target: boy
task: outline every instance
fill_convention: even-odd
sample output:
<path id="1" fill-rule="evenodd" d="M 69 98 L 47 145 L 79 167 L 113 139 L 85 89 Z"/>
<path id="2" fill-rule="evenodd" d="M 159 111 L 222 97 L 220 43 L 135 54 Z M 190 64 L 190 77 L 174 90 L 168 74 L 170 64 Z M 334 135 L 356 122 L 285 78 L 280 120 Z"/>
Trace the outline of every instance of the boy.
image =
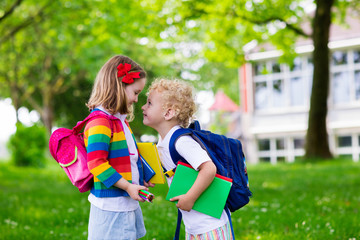
<path id="1" fill-rule="evenodd" d="M 181 127 L 187 127 L 192 119 L 196 109 L 191 87 L 182 81 L 176 80 L 159 79 L 153 82 L 149 89 L 147 103 L 142 107 L 144 118 L 142 123 L 153 128 L 159 133 L 160 137 L 159 141 L 157 145 L 161 161 L 167 171 L 176 167 L 171 158 L 169 150 L 169 142 L 173 133 Z M 176 142 L 175 147 L 178 152 L 195 170 L 199 171 L 198 177 L 193 185 L 186 194 L 172 198 L 171 201 L 178 201 L 177 206 L 180 210 L 182 214 L 186 233 L 186 239 L 206 239 L 211 236 L 211 239 L 227 240 L 232 238 L 231 232 L 226 213 L 223 211 L 220 220 L 191 209 L 195 202 L 205 189 L 210 185 L 214 178 L 216 173 L 216 167 L 207 154 L 196 141 L 189 136 L 182 136 Z M 172 177 L 167 178 L 169 187 L 172 181 Z"/>

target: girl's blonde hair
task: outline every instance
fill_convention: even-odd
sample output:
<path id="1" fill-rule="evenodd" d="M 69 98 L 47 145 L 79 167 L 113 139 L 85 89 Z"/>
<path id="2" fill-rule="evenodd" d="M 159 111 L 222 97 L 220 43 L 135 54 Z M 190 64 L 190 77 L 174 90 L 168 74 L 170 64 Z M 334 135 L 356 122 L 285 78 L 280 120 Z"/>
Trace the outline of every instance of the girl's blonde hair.
<path id="1" fill-rule="evenodd" d="M 118 78 L 116 73 L 118 72 L 117 67 L 120 64 L 124 64 L 126 63 L 131 65 L 131 68 L 129 72 L 140 72 L 140 78 L 134 78 L 134 82 L 140 79 L 146 78 L 146 73 L 142 67 L 130 58 L 126 56 L 120 55 L 116 55 L 110 59 L 105 63 L 97 74 L 90 98 L 86 105 L 90 111 L 100 105 L 106 109 L 109 113 L 114 114 L 118 112 L 121 114 L 132 114 L 132 107 L 129 108 L 125 90 L 126 83 L 122 82 L 122 77 Z"/>
<path id="2" fill-rule="evenodd" d="M 193 88 L 189 85 L 183 81 L 176 79 L 172 80 L 161 78 L 154 81 L 149 88 L 148 95 L 153 91 L 158 91 L 161 95 L 163 102 L 163 106 L 162 106 L 164 110 L 171 109 L 175 110 L 175 117 L 178 121 L 180 126 L 184 127 L 188 127 L 190 123 L 194 118 L 193 114 L 194 115 L 196 111 L 196 105 L 193 96 Z"/>

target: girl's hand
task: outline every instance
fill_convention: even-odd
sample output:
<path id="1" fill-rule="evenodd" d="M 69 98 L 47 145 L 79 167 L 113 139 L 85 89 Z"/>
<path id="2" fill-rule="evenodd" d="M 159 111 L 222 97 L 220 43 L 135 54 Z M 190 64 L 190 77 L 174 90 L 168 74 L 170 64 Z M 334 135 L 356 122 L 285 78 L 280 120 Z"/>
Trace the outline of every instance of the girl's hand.
<path id="1" fill-rule="evenodd" d="M 180 209 L 186 211 L 190 211 L 192 208 L 194 204 L 196 199 L 193 199 L 186 194 L 182 195 L 180 195 L 170 199 L 170 201 L 177 201 L 179 202 L 175 205 Z"/>
<path id="2" fill-rule="evenodd" d="M 144 186 L 129 183 L 128 181 L 123 178 L 122 178 L 113 185 L 115 186 L 122 189 L 126 191 L 132 199 L 142 202 L 144 202 L 144 198 L 143 200 L 139 195 L 139 191 L 144 189 L 144 190 L 148 191 L 148 188 Z"/>
<path id="3" fill-rule="evenodd" d="M 125 189 L 124 190 L 129 194 L 132 199 L 142 202 L 146 201 L 138 195 L 140 190 L 144 190 L 148 191 L 148 189 L 147 187 L 135 184 L 129 184 L 127 188 Z"/>
<path id="4" fill-rule="evenodd" d="M 146 182 L 144 179 L 144 186 L 147 187 L 153 187 L 156 185 L 154 184 L 149 181 L 150 182 Z"/>

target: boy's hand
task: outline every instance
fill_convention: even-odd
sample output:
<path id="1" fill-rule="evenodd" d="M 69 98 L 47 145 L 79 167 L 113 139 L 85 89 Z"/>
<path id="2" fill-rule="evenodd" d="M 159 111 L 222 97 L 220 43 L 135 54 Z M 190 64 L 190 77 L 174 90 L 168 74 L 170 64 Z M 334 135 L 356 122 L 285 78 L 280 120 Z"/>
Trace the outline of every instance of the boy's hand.
<path id="1" fill-rule="evenodd" d="M 179 202 L 175 205 L 180 209 L 186 211 L 190 211 L 192 208 L 195 202 L 195 200 L 190 197 L 186 194 L 182 195 L 181 195 L 171 198 L 170 201 L 177 201 Z"/>
<path id="2" fill-rule="evenodd" d="M 213 180 L 216 174 L 216 167 L 212 161 L 208 161 L 203 163 L 199 166 L 199 172 L 197 177 L 193 185 L 192 186 L 186 194 L 177 196 L 171 199 L 170 200 L 170 201 L 174 201 L 178 200 L 177 207 L 185 211 L 190 211 L 192 208 L 195 202 L 211 183 Z"/>

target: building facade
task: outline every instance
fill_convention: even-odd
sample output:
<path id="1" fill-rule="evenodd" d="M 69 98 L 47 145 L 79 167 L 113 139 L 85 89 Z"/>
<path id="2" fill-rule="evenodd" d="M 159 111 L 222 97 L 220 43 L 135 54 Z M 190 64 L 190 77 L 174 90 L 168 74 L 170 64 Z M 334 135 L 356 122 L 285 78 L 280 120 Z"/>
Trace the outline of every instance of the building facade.
<path id="1" fill-rule="evenodd" d="M 312 55 L 313 47 L 310 41 L 298 42 L 296 49 L 297 55 L 292 66 L 277 63 L 281 52 L 274 50 L 249 53 L 247 57 L 251 61 L 239 68 L 239 77 L 241 101 L 241 129 L 247 157 L 247 161 L 254 163 L 259 162 L 292 162 L 297 158 L 304 155 L 304 147 L 308 121 L 313 71 Z M 360 154 L 360 18 L 356 19 L 352 18 L 347 20 L 348 28 L 333 25 L 331 29 L 329 47 L 331 52 L 330 67 L 330 87 L 329 91 L 327 124 L 330 149 L 334 156 L 344 156 L 359 162 Z"/>

